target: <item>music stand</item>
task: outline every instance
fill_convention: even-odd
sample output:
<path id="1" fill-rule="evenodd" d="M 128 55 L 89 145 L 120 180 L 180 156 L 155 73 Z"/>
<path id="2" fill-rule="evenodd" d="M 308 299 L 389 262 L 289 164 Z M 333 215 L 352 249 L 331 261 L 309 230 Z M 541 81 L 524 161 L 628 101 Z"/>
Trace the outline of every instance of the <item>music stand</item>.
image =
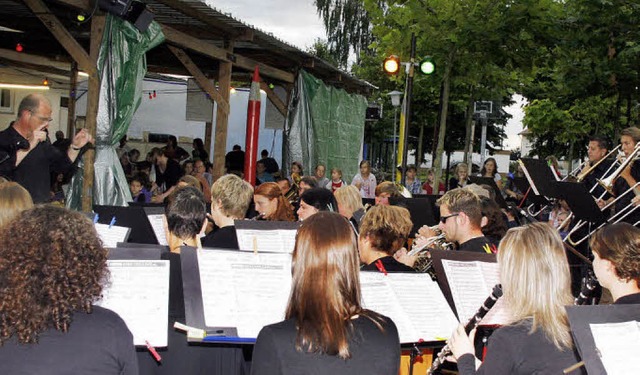
<path id="1" fill-rule="evenodd" d="M 558 193 L 558 198 L 565 200 L 569 206 L 575 218 L 580 220 L 584 220 L 591 223 L 599 225 L 607 221 L 607 218 L 603 212 L 598 206 L 589 192 L 585 184 L 565 181 L 558 181 L 556 184 L 556 190 Z"/>
<path id="2" fill-rule="evenodd" d="M 549 198 L 558 198 L 558 193 L 556 187 L 557 182 L 556 177 L 548 165 L 546 161 L 539 159 L 524 158 L 520 159 L 522 163 L 523 170 L 532 189 L 536 195 L 541 195 L 548 199 Z"/>
<path id="3" fill-rule="evenodd" d="M 407 208 L 410 214 L 413 225 L 410 235 L 413 237 L 423 225 L 433 226 L 438 223 L 432 210 L 432 204 L 428 198 L 389 198 L 389 203 L 392 205 L 396 205 L 400 202 L 402 202 L 404 207 Z"/>
<path id="4" fill-rule="evenodd" d="M 589 374 L 607 374 L 603 364 L 589 324 L 616 323 L 632 321 L 640 321 L 640 310 L 637 305 L 630 304 L 626 305 L 620 305 L 571 306 L 566 307 L 572 335 L 580 356 L 584 363 L 586 369 Z"/>
<path id="5" fill-rule="evenodd" d="M 487 177 L 469 176 L 469 180 L 473 183 L 479 185 L 488 185 L 493 189 L 496 203 L 502 208 L 507 209 L 507 204 L 503 197 L 501 192 L 493 178 Z"/>
<path id="6" fill-rule="evenodd" d="M 139 206 L 121 207 L 123 206 L 105 206 L 95 205 L 92 210 L 99 215 L 98 222 L 104 224 L 110 224 L 112 218 L 116 218 L 116 225 L 131 228 L 131 232 L 128 238 L 127 242 L 150 244 L 158 244 L 158 241 L 149 221 L 146 213 L 143 207 Z"/>

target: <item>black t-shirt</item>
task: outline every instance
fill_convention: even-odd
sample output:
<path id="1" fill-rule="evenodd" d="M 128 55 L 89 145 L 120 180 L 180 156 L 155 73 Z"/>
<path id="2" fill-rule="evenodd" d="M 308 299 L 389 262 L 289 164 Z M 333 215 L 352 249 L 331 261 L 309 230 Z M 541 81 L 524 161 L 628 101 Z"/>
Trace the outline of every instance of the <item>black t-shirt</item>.
<path id="1" fill-rule="evenodd" d="M 20 344 L 15 337 L 4 343 L 0 350 L 0 374 L 38 374 L 59 375 L 68 374 L 133 375 L 138 374 L 138 368 L 132 335 L 124 322 L 115 312 L 94 305 L 92 314 L 81 312 L 75 312 L 67 334 L 51 328 L 41 333 L 37 344 Z"/>
<path id="2" fill-rule="evenodd" d="M 491 251 L 493 248 L 492 242 L 488 238 L 484 236 L 480 236 L 469 240 L 465 242 L 459 246 L 458 251 L 478 252 L 483 253 L 487 253 L 485 249 L 487 245 Z"/>
<path id="3" fill-rule="evenodd" d="M 632 212 L 627 208 L 632 205 L 631 201 L 636 195 L 632 192 L 623 195 L 623 193 L 627 192 L 630 187 L 624 178 L 618 177 L 614 183 L 613 190 L 616 198 L 618 198 L 615 204 L 615 208 L 616 212 L 620 212 L 624 210 L 631 213 L 627 215 L 626 213 L 619 215 L 616 219 L 625 216 L 622 220 L 633 225 L 640 220 L 640 209 L 636 209 Z M 631 175 L 636 182 L 640 182 L 640 160 L 632 161 L 631 171 Z"/>
<path id="4" fill-rule="evenodd" d="M 564 370 L 580 361 L 579 357 L 575 351 L 571 349 L 560 351 L 553 343 L 548 340 L 540 327 L 535 332 L 530 333 L 531 321 L 527 320 L 517 324 L 505 326 L 495 331 L 489 339 L 486 358 L 476 372 L 475 365 L 475 357 L 471 354 L 466 354 L 458 358 L 459 375 L 480 374 L 502 375 L 537 374 L 562 374 Z M 576 375 L 585 373 L 583 368 L 575 372 Z"/>
<path id="5" fill-rule="evenodd" d="M 208 234 L 202 241 L 203 247 L 212 248 L 233 249 L 238 250 L 239 248 L 235 226 L 232 225 L 220 228 Z"/>
<path id="6" fill-rule="evenodd" d="M 274 158 L 270 157 L 267 157 L 260 160 L 264 163 L 266 171 L 267 172 L 273 174 L 279 171 L 279 166 L 277 162 Z"/>
<path id="7" fill-rule="evenodd" d="M 388 272 L 399 272 L 414 273 L 415 271 L 414 269 L 404 264 L 399 262 L 392 256 L 385 256 L 361 268 L 362 271 L 378 271 L 382 272 L 376 264 L 378 260 L 382 262 L 382 267 Z"/>
<path id="8" fill-rule="evenodd" d="M 228 172 L 235 171 L 244 171 L 244 164 L 245 152 L 241 150 L 234 150 L 227 153 L 225 157 L 225 166 Z"/>
<path id="9" fill-rule="evenodd" d="M 183 175 L 183 171 L 178 162 L 172 159 L 168 159 L 166 169 L 162 174 L 156 166 L 156 183 L 159 187 L 165 184 L 165 190 L 167 190 L 176 184 Z"/>
<path id="10" fill-rule="evenodd" d="M 372 374 L 389 375 L 398 374 L 400 355 L 400 347 L 398 334 L 396 326 L 389 318 L 383 317 L 383 332 L 368 318 L 362 316 L 352 320 L 354 330 L 348 341 L 351 358 L 346 360 L 330 355 L 298 351 L 295 346 L 297 333 L 295 320 L 291 319 L 275 324 L 264 327 L 259 333 L 254 349 L 251 375 L 312 375 L 329 374 L 333 375 Z"/>
<path id="11" fill-rule="evenodd" d="M 73 165 L 67 155 L 49 143 L 49 141 L 41 142 L 33 149 L 29 152 L 17 167 L 15 167 L 16 159 L 16 153 L 19 147 L 18 144 L 28 146 L 28 141 L 17 132 L 14 128 L 11 126 L 0 133 L 0 147 L 9 158 L 2 162 L 0 166 L 0 173 L 4 176 L 15 181 L 24 187 L 30 193 L 34 203 L 42 203 L 50 201 L 51 177 L 51 173 L 65 173 L 69 172 Z"/>
<path id="12" fill-rule="evenodd" d="M 632 294 L 621 297 L 616 300 L 614 304 L 640 304 L 640 293 L 634 293 L 636 294 Z"/>

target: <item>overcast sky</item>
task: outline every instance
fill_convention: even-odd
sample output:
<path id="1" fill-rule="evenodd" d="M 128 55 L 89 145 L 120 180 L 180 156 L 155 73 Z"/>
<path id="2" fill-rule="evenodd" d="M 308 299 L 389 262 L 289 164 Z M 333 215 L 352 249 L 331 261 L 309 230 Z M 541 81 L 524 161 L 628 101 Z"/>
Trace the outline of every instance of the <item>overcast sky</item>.
<path id="1" fill-rule="evenodd" d="M 209 0 L 204 0 L 211 6 L 224 13 L 229 13 L 238 20 L 272 34 L 278 38 L 303 50 L 307 50 L 317 38 L 326 39 L 324 27 L 317 13 L 313 0 Z M 520 146 L 520 139 L 517 134 L 522 130 L 522 123 L 523 113 L 521 108 L 523 104 L 522 97 L 516 96 L 516 104 L 504 110 L 513 115 L 506 128 L 508 138 L 504 143 L 504 148 L 509 150 Z"/>

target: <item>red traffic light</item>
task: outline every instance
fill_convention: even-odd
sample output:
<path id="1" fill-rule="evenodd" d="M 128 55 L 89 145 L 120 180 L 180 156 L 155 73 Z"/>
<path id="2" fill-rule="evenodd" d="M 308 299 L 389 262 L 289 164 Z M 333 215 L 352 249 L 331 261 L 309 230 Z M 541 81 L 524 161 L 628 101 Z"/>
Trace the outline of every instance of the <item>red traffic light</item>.
<path id="1" fill-rule="evenodd" d="M 400 67 L 401 66 L 399 57 L 395 55 L 391 55 L 385 59 L 383 63 L 383 69 L 387 74 L 394 75 L 398 74 Z"/>

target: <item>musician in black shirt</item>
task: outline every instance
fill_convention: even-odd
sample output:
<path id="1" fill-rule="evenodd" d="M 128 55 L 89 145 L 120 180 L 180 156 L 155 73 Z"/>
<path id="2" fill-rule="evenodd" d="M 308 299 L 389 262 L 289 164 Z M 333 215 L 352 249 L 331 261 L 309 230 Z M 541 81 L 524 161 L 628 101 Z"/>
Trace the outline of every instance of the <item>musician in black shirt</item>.
<path id="1" fill-rule="evenodd" d="M 594 255 L 593 268 L 600 284 L 610 291 L 616 304 L 640 304 L 640 229 L 626 223 L 618 223 L 603 227 L 594 234 L 589 242 Z"/>
<path id="2" fill-rule="evenodd" d="M 415 272 L 412 268 L 397 261 L 394 257 L 395 252 L 402 248 L 408 237 L 413 225 L 410 219 L 410 215 L 407 209 L 399 206 L 376 205 L 367 211 L 362 221 L 359 234 L 359 247 L 360 259 L 364 266 L 360 269 L 368 271 L 395 272 Z"/>

